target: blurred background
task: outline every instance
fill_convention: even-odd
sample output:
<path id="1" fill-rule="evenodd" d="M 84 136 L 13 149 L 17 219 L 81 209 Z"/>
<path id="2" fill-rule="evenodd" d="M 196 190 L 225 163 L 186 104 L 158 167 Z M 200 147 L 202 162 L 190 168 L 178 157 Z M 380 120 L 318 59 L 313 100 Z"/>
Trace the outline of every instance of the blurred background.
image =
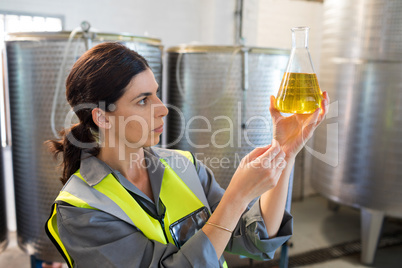
<path id="1" fill-rule="evenodd" d="M 70 111 L 64 95 L 64 82 L 70 68 L 80 55 L 94 45 L 107 41 L 118 41 L 143 55 L 148 61 L 162 90 L 160 96 L 170 109 L 161 147 L 189 150 L 213 170 L 219 184 L 226 188 L 239 160 L 255 147 L 269 144 L 273 136 L 269 112 L 269 96 L 277 93 L 288 61 L 291 47 L 291 27 L 309 26 L 309 50 L 321 89 L 330 93 L 330 113 L 302 152 L 298 155 L 293 174 L 293 183 L 289 189 L 288 208 L 294 217 L 294 235 L 269 263 L 226 254 L 229 267 L 400 267 L 402 260 L 402 140 L 402 1 L 398 0 L 155 0 L 142 1 L 116 0 L 57 1 L 43 0 L 1 0 L 0 5 L 0 89 L 1 156 L 0 169 L 0 267 L 41 267 L 42 262 L 63 261 L 45 234 L 43 226 L 49 215 L 51 205 L 61 187 L 57 165 L 46 151 L 43 142 L 56 137 Z M 230 164 L 218 165 L 223 158 Z"/>

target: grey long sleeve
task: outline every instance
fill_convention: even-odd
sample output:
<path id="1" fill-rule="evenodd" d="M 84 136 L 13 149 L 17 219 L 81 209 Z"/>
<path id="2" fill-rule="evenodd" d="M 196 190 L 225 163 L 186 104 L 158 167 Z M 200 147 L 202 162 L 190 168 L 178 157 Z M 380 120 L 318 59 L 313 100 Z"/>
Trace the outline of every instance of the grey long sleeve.
<path id="1" fill-rule="evenodd" d="M 74 267 L 96 268 L 101 267 L 127 268 L 134 267 L 219 267 L 219 262 L 213 247 L 206 235 L 201 230 L 193 237 L 179 250 L 172 244 L 165 245 L 156 241 L 150 240 L 134 227 L 109 214 L 100 211 L 74 207 L 66 205 L 60 205 L 58 209 L 58 225 L 59 233 L 63 240 L 64 245 L 74 261 Z"/>
<path id="2" fill-rule="evenodd" d="M 291 215 L 285 211 L 281 225 L 277 235 L 275 238 L 269 238 L 261 213 L 259 198 L 257 201 L 249 205 L 248 209 L 244 212 L 235 229 L 226 249 L 227 252 L 245 256 L 259 260 L 268 260 L 273 258 L 276 249 L 286 242 L 291 237 L 293 229 L 293 219 Z M 197 160 L 197 171 L 212 211 L 214 211 L 222 197 L 224 191 L 216 181 L 212 172 L 201 162 Z"/>
<path id="3" fill-rule="evenodd" d="M 137 228 L 124 222 L 105 212 L 69 206 L 68 204 L 58 204 L 58 226 L 60 235 L 67 250 L 75 262 L 75 267 L 194 267 L 220 267 L 214 248 L 208 238 L 201 230 L 186 242 L 180 250 L 174 245 L 170 244 L 165 245 L 147 238 Z M 251 257 L 257 259 L 269 259 L 273 257 L 274 251 L 290 238 L 292 232 L 292 217 L 286 212 L 276 238 L 269 239 L 261 214 L 259 202 L 255 202 L 242 216 L 227 246 L 227 251 Z M 215 180 L 211 171 L 197 160 L 197 171 L 208 201 L 212 211 L 216 208 L 224 192 Z"/>

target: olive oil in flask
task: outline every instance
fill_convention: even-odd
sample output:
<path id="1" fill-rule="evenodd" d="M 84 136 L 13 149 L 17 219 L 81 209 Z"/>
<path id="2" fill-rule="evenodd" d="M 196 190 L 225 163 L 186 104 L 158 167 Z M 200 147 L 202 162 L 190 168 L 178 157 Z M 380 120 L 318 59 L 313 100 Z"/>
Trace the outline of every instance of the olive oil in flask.
<path id="1" fill-rule="evenodd" d="M 291 29 L 292 33 L 292 47 L 290 56 L 285 73 L 282 80 L 277 96 L 275 105 L 278 110 L 284 113 L 309 114 L 313 113 L 320 105 L 322 98 L 322 93 L 319 87 L 316 75 L 313 66 L 308 48 L 308 27 L 297 27 Z"/>

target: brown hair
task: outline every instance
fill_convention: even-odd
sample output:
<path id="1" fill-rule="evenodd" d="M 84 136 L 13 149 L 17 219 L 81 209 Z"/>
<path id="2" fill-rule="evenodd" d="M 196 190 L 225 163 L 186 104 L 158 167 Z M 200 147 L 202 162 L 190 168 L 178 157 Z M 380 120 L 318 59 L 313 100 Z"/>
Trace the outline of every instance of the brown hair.
<path id="1" fill-rule="evenodd" d="M 102 104 L 106 111 L 109 111 L 109 105 L 115 103 L 124 93 L 126 87 L 134 76 L 149 68 L 147 61 L 141 55 L 119 43 L 105 42 L 93 47 L 81 56 L 73 66 L 71 71 L 66 81 L 66 97 L 68 102 L 75 112 L 80 122 L 68 129 L 64 129 L 60 131 L 61 139 L 46 141 L 55 157 L 62 156 L 62 161 L 61 166 L 63 171 L 61 180 L 64 185 L 72 174 L 79 169 L 81 157 L 81 152 L 83 148 L 89 148 L 88 152 L 96 156 L 99 152 L 99 147 L 96 142 L 96 138 L 93 133 L 99 131 L 98 126 L 92 121 L 92 109 Z"/>

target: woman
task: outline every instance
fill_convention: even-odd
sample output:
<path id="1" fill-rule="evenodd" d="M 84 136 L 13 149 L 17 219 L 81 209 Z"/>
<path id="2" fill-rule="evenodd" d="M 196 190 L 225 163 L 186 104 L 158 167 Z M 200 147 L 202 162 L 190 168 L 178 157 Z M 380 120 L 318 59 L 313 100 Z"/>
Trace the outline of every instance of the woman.
<path id="1" fill-rule="evenodd" d="M 151 147 L 158 143 L 163 129 L 163 119 L 169 112 L 157 96 L 158 85 L 145 59 L 135 52 L 117 43 L 103 43 L 87 51 L 74 65 L 67 79 L 67 99 L 81 122 L 64 132 L 62 141 L 49 141 L 54 155 L 62 154 L 63 175 L 61 179 L 65 185 L 56 200 L 47 226 L 48 234 L 71 267 L 227 267 L 222 255 L 224 250 L 258 259 L 269 259 L 273 257 L 274 251 L 290 237 L 292 230 L 292 217 L 284 211 L 289 177 L 296 155 L 327 113 L 328 97 L 325 92 L 321 108 L 311 115 L 297 115 L 285 118 L 272 106 L 275 100 L 272 95 L 270 109 L 274 125 L 274 139 L 271 145 L 255 149 L 242 160 L 226 191 L 219 187 L 210 170 L 188 152 L 169 150 Z"/>

